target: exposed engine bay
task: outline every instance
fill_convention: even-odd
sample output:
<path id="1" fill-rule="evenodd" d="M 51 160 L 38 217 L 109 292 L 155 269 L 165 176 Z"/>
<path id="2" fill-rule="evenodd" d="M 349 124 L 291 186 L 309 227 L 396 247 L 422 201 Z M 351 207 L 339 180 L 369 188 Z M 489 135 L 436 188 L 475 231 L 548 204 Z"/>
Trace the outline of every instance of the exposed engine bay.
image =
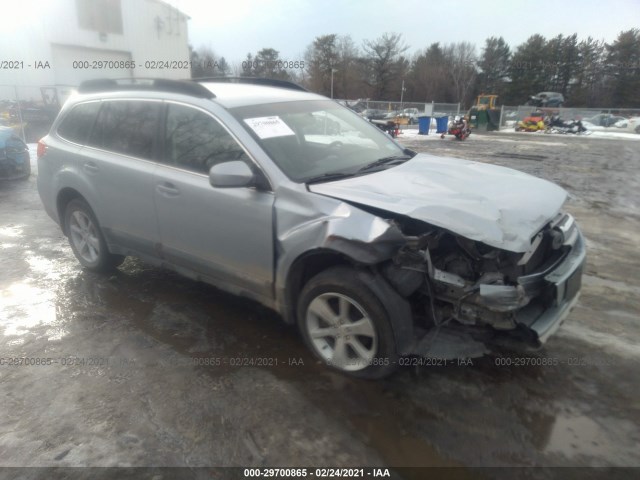
<path id="1" fill-rule="evenodd" d="M 402 296 L 411 300 L 415 318 L 423 319 L 426 330 L 446 325 L 482 326 L 501 331 L 509 331 L 532 326 L 541 314 L 566 299 L 572 299 L 580 285 L 571 285 L 571 291 L 558 292 L 558 286 L 545 277 L 565 260 L 578 240 L 579 234 L 571 216 L 560 213 L 531 239 L 531 250 L 523 253 L 510 252 L 483 244 L 409 218 L 395 219 L 396 225 L 407 237 L 407 242 L 382 268 L 383 275 Z M 530 332 L 529 344 L 536 345 L 541 335 Z"/>

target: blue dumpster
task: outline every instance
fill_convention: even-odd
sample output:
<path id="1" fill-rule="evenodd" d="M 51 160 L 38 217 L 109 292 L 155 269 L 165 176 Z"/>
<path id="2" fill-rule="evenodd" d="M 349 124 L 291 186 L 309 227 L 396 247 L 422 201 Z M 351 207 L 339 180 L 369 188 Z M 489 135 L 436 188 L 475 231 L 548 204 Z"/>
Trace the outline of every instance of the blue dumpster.
<path id="1" fill-rule="evenodd" d="M 448 129 L 448 116 L 442 116 L 444 117 L 440 117 L 436 118 L 436 126 L 437 128 L 436 133 L 440 134 L 443 133 L 447 133 Z"/>
<path id="2" fill-rule="evenodd" d="M 417 133 L 421 134 L 428 135 L 431 121 L 431 117 L 429 116 L 419 116 L 418 119 L 418 127 L 419 132 Z"/>

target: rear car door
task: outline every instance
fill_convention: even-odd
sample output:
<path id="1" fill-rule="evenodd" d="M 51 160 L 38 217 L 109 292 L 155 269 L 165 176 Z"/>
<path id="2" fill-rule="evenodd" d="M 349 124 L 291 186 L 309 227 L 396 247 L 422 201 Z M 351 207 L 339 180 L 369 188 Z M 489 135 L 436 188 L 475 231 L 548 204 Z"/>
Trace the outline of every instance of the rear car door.
<path id="1" fill-rule="evenodd" d="M 141 100 L 110 100 L 103 101 L 87 145 L 82 153 L 80 169 L 97 190 L 99 203 L 96 213 L 107 241 L 143 254 L 155 255 L 159 240 L 159 236 L 153 200 L 153 174 L 156 168 L 157 136 L 162 102 Z"/>
<path id="2" fill-rule="evenodd" d="M 260 296 L 270 297 L 273 276 L 273 238 L 272 209 L 274 197 L 273 192 L 251 187 L 235 188 L 215 188 L 210 185 L 208 174 L 211 167 L 221 162 L 237 160 L 246 162 L 257 175 L 263 175 L 246 151 L 222 124 L 208 112 L 188 105 L 167 102 L 164 141 L 165 160 L 155 172 L 154 193 L 164 258 L 175 264 L 184 266 L 211 277 L 215 283 L 229 283 Z"/>

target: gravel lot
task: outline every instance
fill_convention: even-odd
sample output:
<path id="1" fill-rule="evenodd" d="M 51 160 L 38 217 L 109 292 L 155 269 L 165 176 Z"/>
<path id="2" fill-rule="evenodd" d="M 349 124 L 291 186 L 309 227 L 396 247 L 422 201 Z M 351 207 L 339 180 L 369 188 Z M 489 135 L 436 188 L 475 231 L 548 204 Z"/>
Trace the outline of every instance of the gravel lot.
<path id="1" fill-rule="evenodd" d="M 572 194 L 567 209 L 575 216 L 587 239 L 588 259 L 580 302 L 561 329 L 541 351 L 525 355 L 510 352 L 473 361 L 471 365 L 405 368 L 389 380 L 374 382 L 352 380 L 326 370 L 307 353 L 294 329 L 284 326 L 274 313 L 209 287 L 130 259 L 110 278 L 82 271 L 58 227 L 44 214 L 36 189 L 36 170 L 28 181 L 0 182 L 0 357 L 52 358 L 57 364 L 0 367 L 0 466 L 424 466 L 464 467 L 460 478 L 476 476 L 475 467 L 500 466 L 577 467 L 640 466 L 640 340 L 640 208 L 640 141 L 528 134 L 474 134 L 463 142 L 406 132 L 398 140 L 415 150 L 505 165 L 556 182 Z M 540 467 L 526 471 L 530 478 L 568 478 L 571 470 Z M 595 478 L 603 471 L 590 469 L 576 472 L 576 478 Z M 509 477 L 511 470 L 482 471 L 486 477 Z M 531 365 L 531 359 L 551 359 L 556 365 Z M 405 478 L 423 478 L 419 471 L 404 471 Z M 616 478 L 632 478 L 632 471 L 622 470 Z M 508 358 L 512 366 L 498 365 Z"/>

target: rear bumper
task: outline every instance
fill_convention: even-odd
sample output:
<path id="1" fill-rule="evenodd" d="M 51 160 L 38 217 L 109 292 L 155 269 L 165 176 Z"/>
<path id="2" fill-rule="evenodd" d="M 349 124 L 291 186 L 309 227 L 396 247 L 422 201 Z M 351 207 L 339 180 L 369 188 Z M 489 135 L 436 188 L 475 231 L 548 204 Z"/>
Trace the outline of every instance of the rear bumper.
<path id="1" fill-rule="evenodd" d="M 54 193 L 54 186 L 52 180 L 54 173 L 48 164 L 40 159 L 38 159 L 38 165 L 37 188 L 44 209 L 50 218 L 51 218 L 59 225 L 61 225 L 56 206 L 56 197 Z"/>
<path id="2" fill-rule="evenodd" d="M 22 178 L 29 176 L 31 171 L 29 163 L 29 157 L 25 159 L 21 159 L 18 161 L 7 158 L 0 159 L 0 180 L 10 180 Z"/>

